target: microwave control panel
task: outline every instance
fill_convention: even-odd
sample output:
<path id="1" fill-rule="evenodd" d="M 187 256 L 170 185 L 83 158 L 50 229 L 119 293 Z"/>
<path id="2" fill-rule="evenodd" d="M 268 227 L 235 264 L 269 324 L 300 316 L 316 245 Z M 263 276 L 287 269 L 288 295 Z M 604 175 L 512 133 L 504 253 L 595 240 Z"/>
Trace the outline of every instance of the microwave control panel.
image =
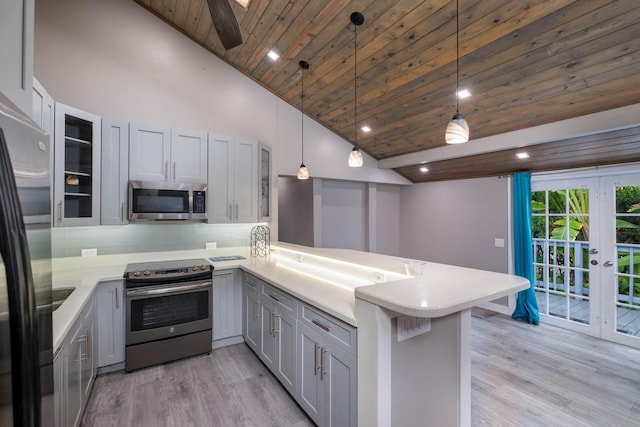
<path id="1" fill-rule="evenodd" d="M 196 214 L 202 214 L 206 213 L 206 206 L 205 191 L 194 191 L 193 194 L 193 213 Z"/>

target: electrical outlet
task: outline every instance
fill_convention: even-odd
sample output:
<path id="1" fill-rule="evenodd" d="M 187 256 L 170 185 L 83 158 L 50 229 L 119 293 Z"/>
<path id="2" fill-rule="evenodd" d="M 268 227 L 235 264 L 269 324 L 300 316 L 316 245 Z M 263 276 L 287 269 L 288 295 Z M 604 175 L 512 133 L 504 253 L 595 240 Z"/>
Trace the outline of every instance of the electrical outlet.
<path id="1" fill-rule="evenodd" d="M 385 280 L 384 273 L 380 272 L 373 272 L 374 280 L 374 282 L 379 283 L 384 282 Z"/>
<path id="2" fill-rule="evenodd" d="M 205 248 L 208 249 L 213 249 L 217 248 L 217 242 L 206 242 L 205 244 Z"/>
<path id="3" fill-rule="evenodd" d="M 90 256 L 97 256 L 97 248 L 92 248 L 88 249 L 82 249 L 81 252 L 81 256 L 85 257 Z"/>

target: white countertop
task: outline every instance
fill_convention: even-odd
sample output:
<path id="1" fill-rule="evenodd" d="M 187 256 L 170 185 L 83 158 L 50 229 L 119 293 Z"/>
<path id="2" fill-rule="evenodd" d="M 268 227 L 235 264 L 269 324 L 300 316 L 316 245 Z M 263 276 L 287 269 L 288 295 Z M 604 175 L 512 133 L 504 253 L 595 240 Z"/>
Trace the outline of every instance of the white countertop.
<path id="1" fill-rule="evenodd" d="M 215 270 L 240 268 L 278 287 L 305 302 L 309 303 L 343 321 L 357 327 L 355 308 L 356 297 L 406 315 L 421 317 L 441 317 L 527 288 L 530 284 L 525 278 L 509 275 L 428 262 L 423 276 L 414 278 L 404 275 L 403 258 L 344 249 L 312 248 L 282 243 L 276 243 L 270 257 L 250 257 L 247 247 L 96 256 L 89 257 L 57 258 L 53 260 L 53 288 L 72 287 L 77 288 L 53 315 L 53 343 L 55 349 L 59 348 L 65 336 L 100 281 L 121 280 L 127 263 L 215 257 L 229 255 L 243 255 L 246 259 L 213 263 Z M 379 274 L 383 275 L 382 283 L 374 283 Z"/>

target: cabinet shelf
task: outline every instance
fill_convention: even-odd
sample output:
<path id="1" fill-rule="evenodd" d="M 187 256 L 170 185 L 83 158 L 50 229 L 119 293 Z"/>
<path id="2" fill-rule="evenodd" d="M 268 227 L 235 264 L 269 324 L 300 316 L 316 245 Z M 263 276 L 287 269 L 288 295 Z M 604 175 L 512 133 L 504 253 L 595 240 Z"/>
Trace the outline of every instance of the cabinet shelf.
<path id="1" fill-rule="evenodd" d="M 65 136 L 65 141 L 68 142 L 73 142 L 90 146 L 93 143 L 90 141 L 84 140 L 68 136 Z"/>
<path id="2" fill-rule="evenodd" d="M 78 171 L 66 170 L 64 171 L 65 175 L 73 175 L 86 177 L 90 177 L 93 175 L 90 173 L 80 172 Z"/>

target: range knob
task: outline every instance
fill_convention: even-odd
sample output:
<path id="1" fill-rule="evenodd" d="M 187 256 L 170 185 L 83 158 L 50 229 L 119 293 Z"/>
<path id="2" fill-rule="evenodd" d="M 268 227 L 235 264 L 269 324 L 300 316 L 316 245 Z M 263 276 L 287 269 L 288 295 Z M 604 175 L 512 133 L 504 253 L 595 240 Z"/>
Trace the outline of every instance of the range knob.
<path id="1" fill-rule="evenodd" d="M 197 271 L 198 270 L 198 266 L 194 265 L 192 268 L 193 271 Z"/>
<path id="2" fill-rule="evenodd" d="M 200 270 L 205 270 L 208 268 L 204 265 L 201 265 L 200 268 Z"/>
<path id="3" fill-rule="evenodd" d="M 133 274 L 134 277 L 139 277 L 141 274 L 141 272 L 137 270 L 137 272 L 136 270 Z"/>
<path id="4" fill-rule="evenodd" d="M 151 275 L 151 271 L 149 270 L 145 270 L 143 274 L 145 275 L 143 276 L 149 276 Z"/>

